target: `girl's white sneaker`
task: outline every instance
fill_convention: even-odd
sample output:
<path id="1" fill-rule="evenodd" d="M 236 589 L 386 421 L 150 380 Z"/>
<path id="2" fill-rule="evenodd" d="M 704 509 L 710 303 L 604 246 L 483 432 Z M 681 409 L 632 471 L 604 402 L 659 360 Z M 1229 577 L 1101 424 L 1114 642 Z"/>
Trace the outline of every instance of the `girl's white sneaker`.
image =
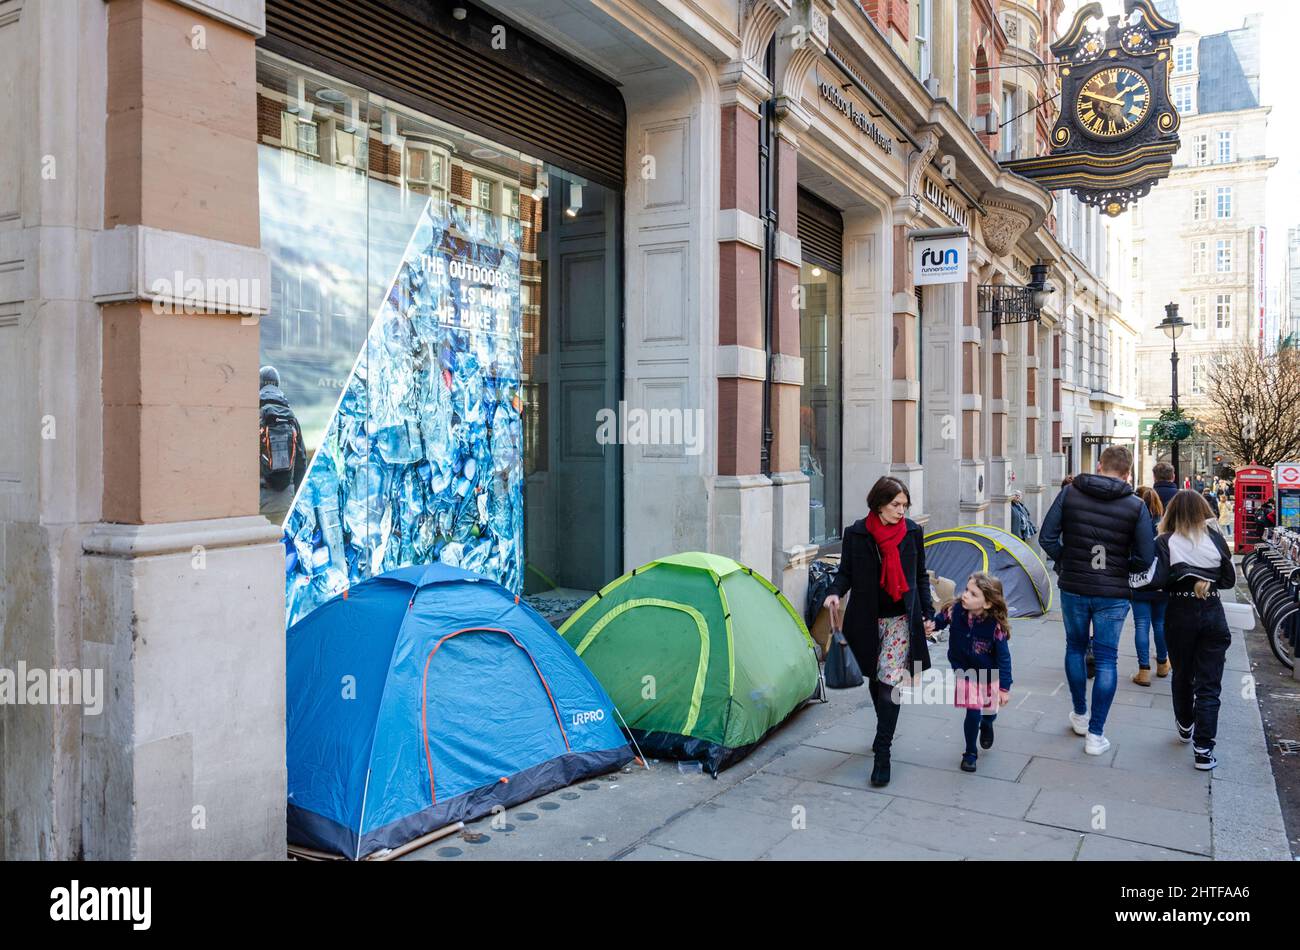
<path id="1" fill-rule="evenodd" d="M 1085 753 L 1091 755 L 1100 755 L 1106 752 L 1110 747 L 1110 741 L 1105 737 L 1088 733 L 1085 742 Z"/>
<path id="2" fill-rule="evenodd" d="M 1069 721 L 1072 728 L 1075 733 L 1080 736 L 1084 736 L 1088 734 L 1088 716 L 1085 714 L 1078 714 L 1071 711 L 1069 715 Z"/>

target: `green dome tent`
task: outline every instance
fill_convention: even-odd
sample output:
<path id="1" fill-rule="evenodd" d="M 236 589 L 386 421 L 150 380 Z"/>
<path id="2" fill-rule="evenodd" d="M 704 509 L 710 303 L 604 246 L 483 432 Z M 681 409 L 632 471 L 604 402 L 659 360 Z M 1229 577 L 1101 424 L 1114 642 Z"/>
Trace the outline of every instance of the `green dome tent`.
<path id="1" fill-rule="evenodd" d="M 1027 542 L 1011 533 L 992 525 L 977 524 L 931 532 L 924 536 L 926 566 L 936 574 L 954 580 L 959 597 L 969 575 L 977 571 L 989 572 L 1002 581 L 1010 617 L 1031 617 L 1043 615 L 1050 609 L 1053 599 L 1051 573 L 1035 549 Z"/>
<path id="2" fill-rule="evenodd" d="M 598 592 L 559 629 L 607 691 L 641 750 L 649 755 L 699 760 L 714 774 L 739 760 L 804 702 L 820 693 L 819 669 L 814 646 L 803 622 L 786 598 L 767 579 L 727 557 L 694 552 L 661 558 L 620 577 Z"/>

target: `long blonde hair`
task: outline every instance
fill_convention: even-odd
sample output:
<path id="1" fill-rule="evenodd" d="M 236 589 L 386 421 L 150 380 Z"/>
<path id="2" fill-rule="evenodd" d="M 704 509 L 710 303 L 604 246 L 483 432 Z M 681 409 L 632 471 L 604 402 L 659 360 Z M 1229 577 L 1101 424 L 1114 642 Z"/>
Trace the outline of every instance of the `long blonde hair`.
<path id="1" fill-rule="evenodd" d="M 1201 494 L 1189 489 L 1181 489 L 1173 496 L 1165 510 L 1160 526 L 1161 533 L 1178 534 L 1194 542 L 1199 541 L 1209 529 L 1206 522 L 1214 516 L 1208 503 Z M 1210 581 L 1201 579 L 1195 582 L 1194 589 L 1196 596 L 1200 599 L 1207 599 L 1211 586 Z"/>

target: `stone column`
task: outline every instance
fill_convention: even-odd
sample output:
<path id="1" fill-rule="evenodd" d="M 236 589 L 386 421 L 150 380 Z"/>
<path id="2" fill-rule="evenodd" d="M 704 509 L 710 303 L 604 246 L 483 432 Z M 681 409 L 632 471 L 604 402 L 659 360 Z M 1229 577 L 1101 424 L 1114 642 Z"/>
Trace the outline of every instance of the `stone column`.
<path id="1" fill-rule="evenodd" d="M 719 270 L 717 380 L 717 457 L 715 549 L 759 569 L 771 563 L 772 515 L 771 481 L 762 472 L 764 386 L 768 369 L 764 347 L 763 264 L 764 229 L 760 219 L 759 142 L 759 109 L 768 92 L 766 80 L 751 62 L 735 63 L 723 82 L 721 109 L 721 153 L 718 246 Z M 774 398 L 771 408 L 774 423 L 779 411 Z"/>
<path id="2" fill-rule="evenodd" d="M 254 43 L 262 28 L 262 4 L 247 0 L 111 0 L 107 5 L 107 104 L 103 231 L 94 239 L 94 298 L 102 305 L 103 453 L 102 522 L 84 539 L 82 628 L 85 655 L 106 670 L 109 704 L 104 715 L 85 725 L 82 765 L 82 845 L 87 858 L 272 858 L 284 856 L 286 788 L 283 552 L 278 529 L 260 516 L 255 438 L 258 408 L 259 316 L 269 297 L 269 268 L 259 240 Z"/>
<path id="3" fill-rule="evenodd" d="M 985 332 L 978 309 L 978 288 L 987 259 L 977 260 L 973 252 L 971 274 L 966 286 L 961 332 L 962 350 L 961 441 L 959 523 L 983 523 L 988 505 L 988 488 L 985 475 L 984 410 L 984 340 Z"/>
<path id="4" fill-rule="evenodd" d="M 797 160 L 798 136 L 808 128 L 808 120 L 802 109 L 785 109 L 777 126 L 776 151 L 776 238 L 775 283 L 771 369 L 771 392 L 773 439 L 770 449 L 771 480 L 773 487 L 773 576 L 794 603 L 802 603 L 806 587 L 809 534 L 810 479 L 800 468 L 800 416 L 803 375 L 801 336 L 802 311 L 798 309 L 801 255 L 798 233 L 797 189 Z"/>
<path id="5" fill-rule="evenodd" d="M 1019 329 L 1017 325 L 992 327 L 991 318 L 989 327 L 991 334 L 988 350 L 989 394 L 988 410 L 989 416 L 989 440 L 986 490 L 990 500 L 990 507 L 987 516 L 988 523 L 1006 529 L 1010 528 L 1009 511 L 1012 465 L 1008 453 L 1009 404 L 1011 400 L 1008 390 L 1007 365 L 1011 336 Z"/>

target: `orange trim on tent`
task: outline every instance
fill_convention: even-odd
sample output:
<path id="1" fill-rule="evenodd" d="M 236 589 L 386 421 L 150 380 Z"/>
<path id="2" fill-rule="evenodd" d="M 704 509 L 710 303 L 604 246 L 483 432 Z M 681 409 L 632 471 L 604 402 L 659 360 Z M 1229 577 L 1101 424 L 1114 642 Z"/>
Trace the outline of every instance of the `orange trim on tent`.
<path id="1" fill-rule="evenodd" d="M 428 670 L 433 657 L 447 640 L 468 632 L 492 632 L 506 635 L 529 659 L 550 700 L 567 752 L 572 751 L 558 708 L 547 682 L 531 653 L 508 631 L 502 628 L 480 627 L 471 627 L 457 630 L 439 639 L 427 657 L 423 675 L 422 690 L 422 726 L 430 784 L 431 800 L 436 805 L 436 794 L 427 721 L 427 700 Z M 508 782 L 508 778 L 502 778 L 501 782 Z"/>

